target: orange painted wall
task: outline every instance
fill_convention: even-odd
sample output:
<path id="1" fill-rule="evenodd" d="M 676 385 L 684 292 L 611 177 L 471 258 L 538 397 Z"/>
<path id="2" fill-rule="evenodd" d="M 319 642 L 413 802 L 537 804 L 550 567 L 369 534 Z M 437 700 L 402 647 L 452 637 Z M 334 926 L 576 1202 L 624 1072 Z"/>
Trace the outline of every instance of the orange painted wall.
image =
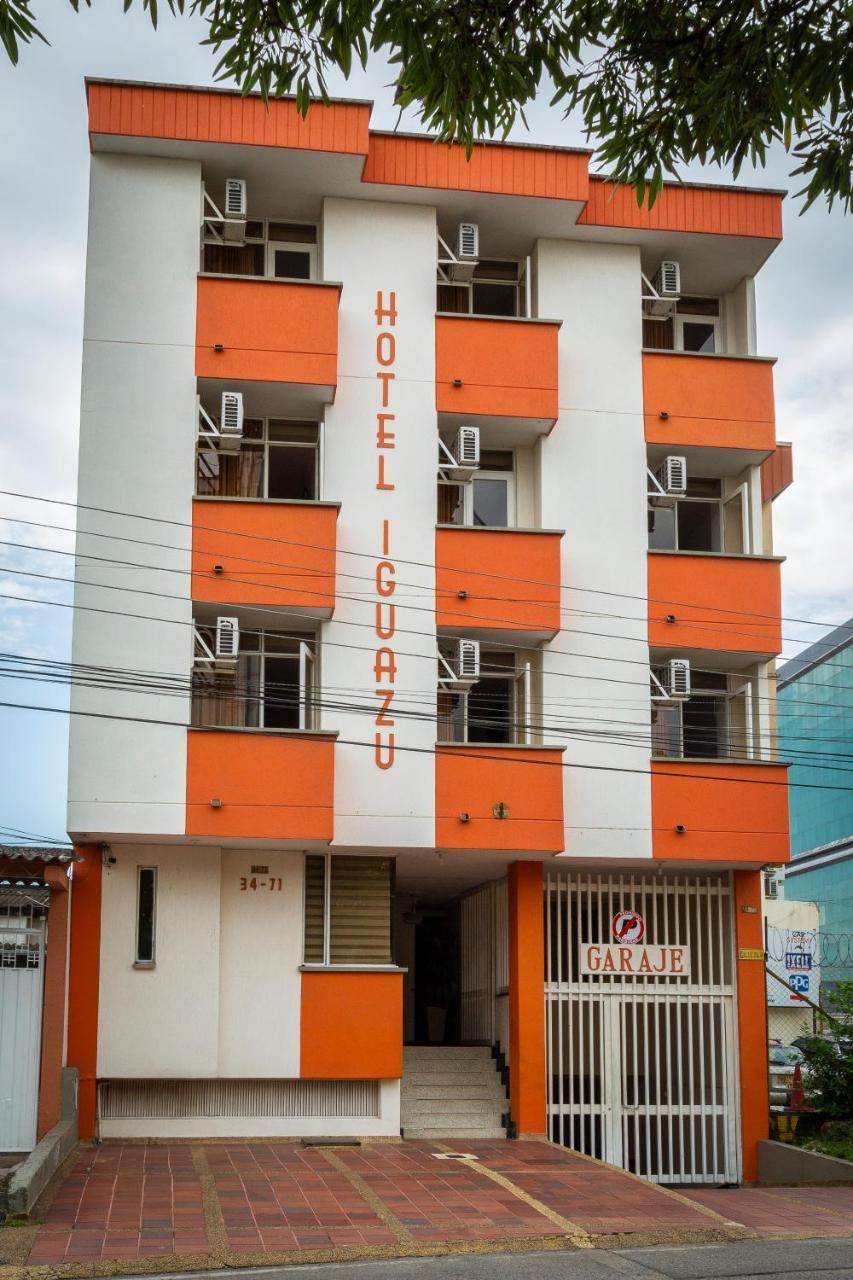
<path id="1" fill-rule="evenodd" d="M 48 865 L 44 868 L 43 875 L 50 888 L 44 979 L 37 1133 L 39 1139 L 60 1120 L 61 1074 L 65 1057 L 65 1029 L 70 911 L 70 885 L 65 866 Z"/>
<path id="2" fill-rule="evenodd" d="M 266 106 L 260 97 L 207 89 L 179 88 L 89 80 L 87 86 L 90 134 L 111 134 L 170 139 L 304 149 L 319 151 L 367 154 L 370 103 L 312 103 L 306 118 L 300 116 L 293 99 L 272 99 Z"/>
<path id="3" fill-rule="evenodd" d="M 652 761 L 652 790 L 653 856 L 660 859 L 737 861 L 748 863 L 783 863 L 789 860 L 787 768 L 781 764 L 756 765 L 716 761 Z M 684 824 L 687 833 L 678 835 L 674 827 Z"/>
<path id="4" fill-rule="evenodd" d="M 510 1025 L 510 1114 L 519 1134 L 546 1134 L 546 1082 L 545 1015 L 543 992 L 545 966 L 542 864 L 535 862 L 515 862 L 508 868 L 509 1019 Z"/>
<path id="5" fill-rule="evenodd" d="M 460 746 L 439 746 L 435 760 L 436 796 L 436 847 L 450 849 L 511 850 L 560 852 L 564 849 L 562 751 L 552 749 L 528 749 L 515 751 L 505 748 Z M 509 818 L 495 819 L 492 807 L 502 802 L 510 808 Z M 466 812 L 471 819 L 464 823 L 458 816 Z"/>
<path id="6" fill-rule="evenodd" d="M 187 835 L 280 839 L 330 842 L 333 835 L 334 739 L 321 737 L 301 738 L 269 733 L 192 729 L 187 734 Z M 222 800 L 222 808 L 214 809 L 210 807 L 212 797 Z"/>
<path id="7" fill-rule="evenodd" d="M 781 563 L 777 560 L 710 555 L 670 554 L 650 552 L 648 556 L 649 645 L 661 648 L 683 648 L 769 654 L 779 654 L 782 649 L 781 618 Z M 667 615 L 675 615 L 675 623 L 666 622 Z"/>
<path id="8" fill-rule="evenodd" d="M 775 446 L 775 413 L 773 387 L 773 364 L 768 361 L 731 357 L 694 355 L 670 352 L 645 352 L 642 357 L 643 367 L 645 430 L 647 442 L 669 446 L 710 446 L 771 451 Z M 661 411 L 670 415 L 665 421 L 659 417 Z"/>
<path id="9" fill-rule="evenodd" d="M 234 605 L 256 605 L 309 609 L 319 616 L 331 616 L 335 601 L 335 572 L 337 507 L 312 504 L 195 500 L 193 504 L 192 599 Z M 215 565 L 223 566 L 223 574 L 212 573 Z"/>
<path id="10" fill-rule="evenodd" d="M 765 966 L 763 958 L 741 959 L 741 950 L 748 949 L 764 957 L 764 944 L 762 916 L 761 871 L 741 871 L 734 874 L 735 933 L 738 959 L 736 963 L 741 1105 L 741 1131 L 744 1181 L 755 1182 L 758 1176 L 757 1143 L 769 1137 L 769 1095 L 767 1049 L 767 1022 Z M 744 911 L 744 907 L 752 907 L 752 911 Z"/>
<path id="11" fill-rule="evenodd" d="M 196 374 L 200 377 L 221 379 L 281 382 L 335 388 L 337 380 L 338 312 L 340 290 L 338 286 L 201 275 L 198 280 L 196 336 Z M 224 345 L 224 352 L 215 352 L 215 344 Z"/>
<path id="12" fill-rule="evenodd" d="M 496 320 L 466 316 L 437 316 L 436 321 L 436 406 L 438 411 L 479 415 L 495 415 L 556 421 L 558 413 L 558 381 L 557 358 L 559 325 L 526 321 Z M 462 387 L 453 387 L 454 379 L 462 379 Z"/>
<path id="13" fill-rule="evenodd" d="M 468 159 L 463 146 L 437 142 L 427 137 L 408 137 L 397 134 L 371 133 L 369 151 L 362 178 L 363 182 L 482 192 L 577 201 L 588 198 L 588 153 L 509 144 L 477 144 Z"/>
<path id="14" fill-rule="evenodd" d="M 442 527 L 436 530 L 436 626 L 441 627 L 468 627 L 476 629 L 530 631 L 554 634 L 560 629 L 560 559 L 561 533 L 529 532 Z M 461 590 L 468 594 L 463 600 L 457 596 Z"/>
<path id="15" fill-rule="evenodd" d="M 300 1074 L 303 1078 L 324 1079 L 388 1079 L 401 1077 L 403 1070 L 403 972 L 346 972 L 325 971 L 301 973 L 301 1027 Z"/>
<path id="16" fill-rule="evenodd" d="M 80 845 L 75 850 L 85 861 L 75 864 L 71 892 L 71 917 L 67 1051 L 67 1064 L 79 1070 L 78 1102 L 80 1138 L 85 1141 L 94 1138 L 96 1121 L 98 1015 L 99 1001 L 101 882 L 102 869 L 101 856 L 94 845 Z"/>
<path id="17" fill-rule="evenodd" d="M 782 238 L 781 208 L 784 197 L 782 193 L 742 191 L 709 187 L 686 187 L 673 183 L 665 186 L 652 208 L 638 206 L 634 190 L 594 177 L 589 182 L 589 202 L 579 219 L 579 224 L 759 237 L 777 240 Z"/>

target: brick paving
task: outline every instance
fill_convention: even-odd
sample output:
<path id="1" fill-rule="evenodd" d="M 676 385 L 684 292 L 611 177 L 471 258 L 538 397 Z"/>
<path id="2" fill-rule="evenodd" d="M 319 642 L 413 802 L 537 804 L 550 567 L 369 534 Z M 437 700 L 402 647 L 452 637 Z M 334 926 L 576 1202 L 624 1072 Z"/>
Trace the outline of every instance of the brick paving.
<path id="1" fill-rule="evenodd" d="M 380 1255 L 448 1248 L 473 1249 L 550 1240 L 563 1245 L 608 1244 L 617 1239 L 697 1240 L 749 1232 L 767 1238 L 853 1237 L 853 1187 L 740 1189 L 684 1188 L 676 1195 L 558 1147 L 538 1141 L 458 1143 L 458 1149 L 479 1157 L 468 1164 L 434 1158 L 447 1145 L 425 1142 L 369 1143 L 361 1147 L 304 1148 L 296 1143 L 238 1143 L 105 1146 L 84 1148 L 39 1225 L 27 1262 L 35 1266 L 151 1264 L 154 1260 L 166 1270 L 177 1267 L 176 1258 L 205 1258 L 218 1263 Z"/>

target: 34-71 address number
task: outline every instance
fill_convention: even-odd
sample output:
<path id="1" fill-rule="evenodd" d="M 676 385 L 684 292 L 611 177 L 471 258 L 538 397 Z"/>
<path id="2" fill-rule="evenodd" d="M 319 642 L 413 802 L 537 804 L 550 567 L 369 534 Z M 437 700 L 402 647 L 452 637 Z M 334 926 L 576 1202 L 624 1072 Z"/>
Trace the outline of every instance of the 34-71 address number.
<path id="1" fill-rule="evenodd" d="M 240 877 L 240 891 L 254 891 L 266 889 L 270 891 L 281 891 L 283 882 L 281 878 L 271 877 L 268 879 L 259 879 L 254 876 L 250 878 L 244 877 Z"/>

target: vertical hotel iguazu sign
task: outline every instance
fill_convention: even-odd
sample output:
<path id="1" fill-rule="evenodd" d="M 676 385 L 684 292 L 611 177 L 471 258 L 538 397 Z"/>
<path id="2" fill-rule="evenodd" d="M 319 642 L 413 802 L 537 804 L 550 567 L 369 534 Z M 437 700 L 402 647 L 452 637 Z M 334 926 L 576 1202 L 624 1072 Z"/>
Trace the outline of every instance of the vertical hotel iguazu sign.
<path id="1" fill-rule="evenodd" d="M 375 720 L 374 750 L 376 767 L 386 770 L 393 766 L 395 757 L 395 721 L 393 712 L 396 672 L 396 659 L 392 643 L 395 635 L 395 605 L 392 598 L 396 588 L 396 567 L 392 559 L 393 533 L 387 497 L 379 496 L 377 503 L 379 518 L 379 555 L 375 567 L 375 629 L 377 644 L 374 659 L 375 695 L 379 702 Z M 376 457 L 376 490 L 378 495 L 387 495 L 395 490 L 391 455 L 396 445 L 394 402 L 396 340 L 394 332 L 397 317 L 396 296 L 392 290 L 386 297 L 381 290 L 377 292 L 375 315 L 377 328 L 376 349 L 378 400 L 375 443 Z"/>
<path id="2" fill-rule="evenodd" d="M 580 950 L 580 974 L 592 976 L 611 975 L 615 976 L 690 977 L 690 955 L 688 946 L 677 944 L 655 945 L 646 943 L 646 922 L 639 913 L 629 908 L 616 912 L 611 921 L 611 934 L 614 941 L 609 943 L 582 943 Z"/>

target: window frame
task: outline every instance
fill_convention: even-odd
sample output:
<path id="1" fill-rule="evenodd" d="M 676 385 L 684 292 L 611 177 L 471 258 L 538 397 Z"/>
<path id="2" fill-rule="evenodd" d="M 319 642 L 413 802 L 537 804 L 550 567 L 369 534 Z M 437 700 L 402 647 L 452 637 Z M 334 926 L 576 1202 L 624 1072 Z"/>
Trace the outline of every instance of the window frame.
<path id="1" fill-rule="evenodd" d="M 319 732 L 320 708 L 319 696 L 321 675 L 320 641 L 318 636 L 307 633 L 303 636 L 263 629 L 240 633 L 240 646 L 238 650 L 235 683 L 240 686 L 240 658 L 258 659 L 258 687 L 256 696 L 252 697 L 250 676 L 245 678 L 246 687 L 251 689 L 246 701 L 245 719 L 249 719 L 249 706 L 257 706 L 258 724 L 228 725 L 219 726 L 243 732 L 288 733 Z M 298 679 L 298 724 L 291 727 L 266 725 L 266 658 L 274 659 L 283 657 L 295 660 Z M 295 645 L 293 653 L 271 650 L 267 652 L 266 641 L 267 636 L 285 638 Z M 258 648 L 243 647 L 247 634 L 257 638 Z M 211 623 L 195 623 L 200 630 L 216 630 Z M 209 728 L 216 728 L 216 724 L 204 724 Z M 191 723 L 195 722 L 191 707 Z M 190 699 L 196 695 L 194 689 Z"/>
<path id="2" fill-rule="evenodd" d="M 156 938 L 157 918 L 158 868 L 154 865 L 137 865 L 136 888 L 134 969 L 148 969 L 156 966 Z M 142 879 L 143 873 L 150 873 L 152 877 L 151 939 L 150 956 L 140 956 L 140 937 L 142 894 Z"/>
<path id="3" fill-rule="evenodd" d="M 513 735 L 504 743 L 488 743 L 479 738 L 471 738 L 469 723 L 469 699 L 470 689 L 458 690 L 438 684 L 437 691 L 439 697 L 443 694 L 460 699 L 462 737 L 440 737 L 439 744 L 464 745 L 495 745 L 518 746 L 528 745 L 532 741 L 533 733 L 531 723 L 534 675 L 532 662 L 517 651 L 512 652 L 513 664 L 501 670 L 483 672 L 483 666 L 488 660 L 489 653 L 498 651 L 481 650 L 481 672 L 477 685 L 484 681 L 508 681 L 511 685 L 512 718 L 509 724 Z M 454 718 L 452 710 L 446 721 L 454 728 Z"/>
<path id="4" fill-rule="evenodd" d="M 684 324 L 702 324 L 713 328 L 714 346 L 713 352 L 702 352 L 688 351 L 687 354 L 713 354 L 717 355 L 722 354 L 721 347 L 721 317 L 717 315 L 706 315 L 694 313 L 676 311 L 674 318 L 674 340 L 675 350 L 684 353 Z"/>
<path id="5" fill-rule="evenodd" d="M 265 252 L 265 274 L 267 279 L 300 281 L 309 282 L 317 279 L 317 254 L 318 246 L 317 241 L 313 244 L 303 241 L 288 241 L 276 239 L 269 239 L 266 235 L 264 240 Z M 306 253 L 309 259 L 309 276 L 303 277 L 276 276 L 274 269 L 274 260 L 276 251 Z"/>
<path id="6" fill-rule="evenodd" d="M 701 757 L 685 755 L 684 702 L 651 702 L 651 712 L 663 713 L 669 717 L 673 739 L 677 744 L 677 750 L 667 754 L 655 749 L 655 723 L 651 723 L 651 754 L 653 759 L 666 760 L 710 759 L 733 762 L 760 759 L 759 719 L 755 703 L 757 695 L 758 676 L 729 671 L 726 675 L 726 689 L 693 688 L 690 697 L 719 699 L 723 707 L 725 724 L 718 742 L 724 749 L 716 755 L 707 752 Z M 734 748 L 732 742 L 733 725 L 732 706 L 739 699 L 743 699 L 744 717 L 744 741 L 739 748 Z M 703 674 L 697 669 L 694 674 Z"/>
<path id="7" fill-rule="evenodd" d="M 669 547 L 655 547 L 650 545 L 651 551 L 682 551 L 686 554 L 729 555 L 752 555 L 751 494 L 751 485 L 745 481 L 738 484 L 729 494 L 722 494 L 719 498 L 688 495 L 679 496 L 672 498 L 673 522 L 673 545 Z M 718 526 L 720 546 L 718 551 L 691 548 L 683 549 L 679 544 L 679 528 L 678 509 L 684 503 L 717 505 L 718 509 Z M 743 547 L 741 551 L 731 550 L 726 546 L 726 506 L 737 499 L 741 501 L 741 526 Z"/>
<path id="8" fill-rule="evenodd" d="M 387 858 L 391 865 L 389 893 L 389 951 L 391 958 L 388 962 L 352 961 L 336 962 L 331 959 L 331 921 L 332 859 L 338 857 L 352 857 L 357 855 L 336 853 L 330 850 L 305 851 L 303 856 L 302 951 L 301 968 L 305 970 L 322 970 L 329 969 L 345 971 L 355 969 L 383 971 L 398 969 L 394 962 L 394 904 L 396 873 L 396 859 L 392 855 Z M 323 858 L 323 959 L 311 961 L 305 959 L 306 941 L 307 876 L 306 872 L 307 858 Z M 385 855 L 368 855 L 372 856 L 385 858 Z"/>
<path id="9" fill-rule="evenodd" d="M 240 453 L 245 446 L 246 452 L 261 452 L 263 457 L 263 473 L 262 494 L 244 500 L 250 501 L 265 502 L 287 501 L 309 503 L 322 503 L 322 461 L 324 421 L 272 415 L 248 415 L 246 421 L 262 423 L 262 435 L 258 440 L 243 436 Z M 269 497 L 269 482 L 270 472 L 269 457 L 271 449 L 284 448 L 314 450 L 314 484 L 316 497 L 301 499 L 282 499 Z M 305 425 L 311 423 L 317 427 L 317 438 L 315 443 L 296 441 L 291 442 L 270 440 L 269 431 L 269 422 L 278 422 Z M 198 440 L 196 451 L 196 467 L 195 496 L 218 498 L 234 500 L 234 495 L 211 495 L 198 493 L 200 460 L 203 455 L 218 452 L 207 442 Z"/>
<path id="10" fill-rule="evenodd" d="M 478 468 L 467 482 L 437 480 L 437 488 L 461 489 L 462 522 L 458 525 L 450 522 L 452 528 L 504 528 L 512 529 L 517 527 L 517 452 L 515 448 L 499 450 L 511 455 L 513 465 L 508 469 Z M 482 526 L 473 524 L 474 500 L 474 483 L 480 479 L 505 481 L 507 488 L 507 526 Z M 439 461 L 439 467 L 443 464 Z"/>
<path id="11" fill-rule="evenodd" d="M 261 279 L 304 280 L 304 277 L 277 277 L 270 270 L 272 255 L 270 251 L 271 245 L 275 248 L 310 252 L 311 273 L 307 280 L 315 281 L 321 278 L 318 273 L 321 224 L 310 219 L 306 220 L 282 217 L 266 218 L 257 218 L 247 217 L 246 224 L 262 224 L 262 235 L 245 234 L 243 242 L 247 245 L 262 245 L 264 250 L 263 258 L 264 273 L 253 278 Z M 276 239 L 271 240 L 269 236 L 270 223 L 275 224 L 307 226 L 315 228 L 315 239 L 313 243 L 306 241 L 294 242 Z M 201 260 L 203 265 L 205 244 L 221 246 L 225 242 L 209 233 L 208 222 L 204 222 L 201 240 Z M 213 273 L 227 275 L 231 273 L 223 273 Z"/>

